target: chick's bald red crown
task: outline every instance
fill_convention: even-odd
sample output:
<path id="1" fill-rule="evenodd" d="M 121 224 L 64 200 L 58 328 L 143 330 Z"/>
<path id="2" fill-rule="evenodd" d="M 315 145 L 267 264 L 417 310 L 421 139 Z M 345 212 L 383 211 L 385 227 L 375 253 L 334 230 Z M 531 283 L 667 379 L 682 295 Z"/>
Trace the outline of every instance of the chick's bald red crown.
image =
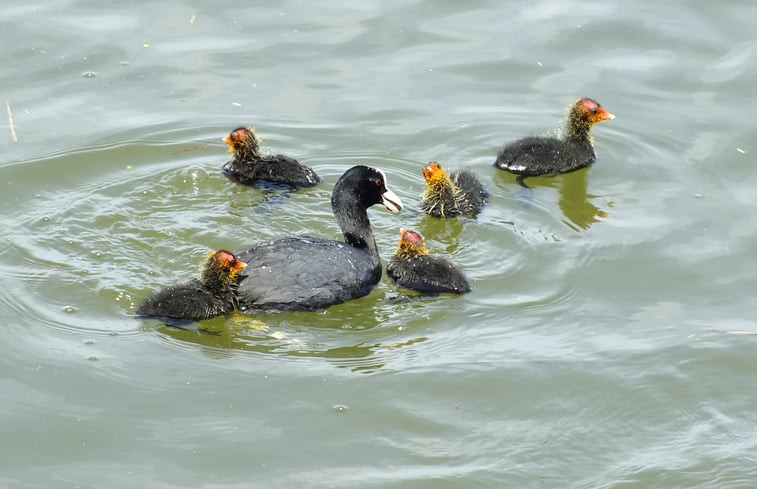
<path id="1" fill-rule="evenodd" d="M 215 260 L 223 267 L 231 270 L 238 270 L 243 268 L 247 265 L 240 260 L 232 253 L 225 250 L 221 250 L 216 252 L 214 256 Z"/>
<path id="2" fill-rule="evenodd" d="M 615 118 L 615 116 L 607 111 L 603 106 L 596 101 L 592 99 L 588 98 L 582 98 L 577 101 L 575 105 L 591 113 L 592 115 L 592 119 L 596 119 L 597 121 L 606 120 L 611 120 Z"/>
<path id="3" fill-rule="evenodd" d="M 400 228 L 400 235 L 401 233 L 400 240 L 410 244 L 419 245 L 423 244 L 423 238 L 421 234 L 414 231 L 403 228 Z"/>

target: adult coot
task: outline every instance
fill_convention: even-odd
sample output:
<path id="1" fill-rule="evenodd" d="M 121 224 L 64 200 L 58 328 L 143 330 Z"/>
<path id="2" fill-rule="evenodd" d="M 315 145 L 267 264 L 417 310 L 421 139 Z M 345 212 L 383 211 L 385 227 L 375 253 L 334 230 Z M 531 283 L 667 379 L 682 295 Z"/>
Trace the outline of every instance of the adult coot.
<path id="1" fill-rule="evenodd" d="M 494 166 L 519 176 L 517 181 L 522 184 L 526 177 L 542 175 L 552 175 L 574 171 L 594 163 L 595 157 L 591 134 L 592 127 L 599 122 L 613 119 L 614 115 L 608 112 L 597 102 L 588 98 L 583 98 L 574 102 L 570 107 L 567 119 L 567 131 L 561 138 L 551 137 L 526 137 L 509 144 L 502 149 L 496 160 Z"/>
<path id="2" fill-rule="evenodd" d="M 186 283 L 166 288 L 145 299 L 136 310 L 136 314 L 140 316 L 168 318 L 187 320 L 199 320 L 206 319 L 233 311 L 235 307 L 235 291 L 237 287 L 237 275 L 246 265 L 233 254 L 224 250 L 209 253 L 202 267 L 199 278 L 193 279 Z"/>
<path id="3" fill-rule="evenodd" d="M 291 187 L 310 187 L 320 183 L 321 179 L 311 168 L 303 165 L 293 158 L 281 154 L 269 155 L 262 155 L 260 151 L 260 140 L 252 128 L 241 127 L 234 130 L 222 140 L 229 146 L 229 151 L 234 153 L 233 159 L 225 164 L 222 170 L 227 177 L 240 183 L 250 185 L 261 183 L 269 183 L 283 185 Z"/>
<path id="4" fill-rule="evenodd" d="M 471 171 L 464 169 L 449 174 L 436 162 L 431 162 L 422 169 L 425 180 L 425 187 L 421 197 L 421 209 L 428 214 L 435 217 L 453 217 L 461 215 L 476 215 L 486 202 L 488 195 L 479 180 Z"/>
<path id="5" fill-rule="evenodd" d="M 239 274 L 238 300 L 240 310 L 248 312 L 258 310 L 314 310 L 367 295 L 381 278 L 381 262 L 366 209 L 375 204 L 383 204 L 389 211 L 397 212 L 402 209 L 401 199 L 387 187 L 385 174 L 379 170 L 364 166 L 355 166 L 344 173 L 334 186 L 331 201 L 333 212 L 344 235 L 344 242 L 312 237 L 288 237 L 259 244 L 237 253 L 242 260 L 252 264 Z"/>
<path id="6" fill-rule="evenodd" d="M 387 273 L 398 285 L 419 291 L 436 293 L 445 292 L 460 294 L 469 292 L 471 288 L 463 273 L 452 264 L 443 258 L 429 255 L 423 237 L 417 232 L 401 228 L 400 233 L 400 238 L 394 255 L 387 266 Z"/>

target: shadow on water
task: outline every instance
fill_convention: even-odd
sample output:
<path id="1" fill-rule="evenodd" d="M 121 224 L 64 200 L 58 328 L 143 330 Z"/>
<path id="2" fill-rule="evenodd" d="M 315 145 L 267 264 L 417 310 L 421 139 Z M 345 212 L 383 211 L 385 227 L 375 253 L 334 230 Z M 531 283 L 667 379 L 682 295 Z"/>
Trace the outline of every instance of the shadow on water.
<path id="1" fill-rule="evenodd" d="M 498 171 L 494 181 L 498 186 L 517 185 L 515 192 L 522 206 L 527 209 L 533 207 L 546 207 L 545 203 L 540 200 L 537 188 L 557 188 L 559 196 L 557 203 L 565 219 L 563 221 L 567 226 L 575 231 L 587 230 L 595 223 L 600 222 L 605 218 L 609 217 L 609 212 L 602 210 L 590 201 L 599 196 L 588 193 L 588 183 L 590 168 L 585 168 L 574 172 L 550 177 L 531 177 L 525 180 L 525 186 L 518 183 L 517 176 L 503 171 Z"/>
<path id="2" fill-rule="evenodd" d="M 249 210 L 256 214 L 268 214 L 275 210 L 279 207 L 289 203 L 294 196 L 298 193 L 304 194 L 317 192 L 325 189 L 294 189 L 289 186 L 278 184 L 263 183 L 254 185 L 247 185 L 239 184 L 229 180 L 231 187 L 230 193 L 237 194 L 246 194 L 247 198 L 231 202 L 236 211 L 245 212 Z"/>
<path id="3" fill-rule="evenodd" d="M 253 212 L 260 214 L 260 212 L 264 214 L 270 212 L 272 208 L 285 204 L 291 196 L 293 190 L 287 189 L 263 188 L 262 191 L 262 198 L 253 208 Z"/>

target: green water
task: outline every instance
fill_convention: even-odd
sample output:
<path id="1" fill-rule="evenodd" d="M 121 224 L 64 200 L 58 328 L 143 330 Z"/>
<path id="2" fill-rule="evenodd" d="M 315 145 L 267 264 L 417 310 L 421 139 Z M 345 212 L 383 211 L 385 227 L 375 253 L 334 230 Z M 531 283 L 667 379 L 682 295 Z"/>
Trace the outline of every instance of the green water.
<path id="1" fill-rule="evenodd" d="M 217 4 L 88 2 L 72 1 L 0 5 L 4 114 L 0 125 L 3 245 L 0 255 L 0 299 L 4 320 L 0 362 L 0 488 L 523 488 L 588 489 L 753 488 L 757 479 L 757 416 L 754 411 L 757 334 L 752 308 L 757 262 L 754 82 L 757 78 L 756 5 L 748 2 L 670 2 L 652 7 L 626 2 L 478 2 Z M 379 167 L 406 206 L 398 216 L 374 207 L 369 213 L 384 262 L 389 260 L 402 226 L 422 232 L 431 250 L 460 265 L 474 285 L 468 296 L 414 297 L 384 278 L 369 296 L 324 311 L 216 318 L 183 330 L 131 317 L 140 300 L 161 287 L 192 278 L 208 249 L 235 249 L 288 234 L 340 237 L 329 206 L 330 189 L 344 170 L 357 163 Z M 492 165 L 499 146 L 520 136 L 555 131 L 570 101 L 583 95 L 597 99 L 618 118 L 595 127 L 596 165 L 565 177 L 532 179 L 529 193 Z M 285 196 L 232 184 L 219 171 L 228 156 L 221 138 L 237 125 L 255 125 L 267 149 L 296 157 L 319 172 L 325 184 Z M 430 160 L 475 171 L 492 197 L 478 219 L 434 220 L 418 211 L 423 165 Z"/>

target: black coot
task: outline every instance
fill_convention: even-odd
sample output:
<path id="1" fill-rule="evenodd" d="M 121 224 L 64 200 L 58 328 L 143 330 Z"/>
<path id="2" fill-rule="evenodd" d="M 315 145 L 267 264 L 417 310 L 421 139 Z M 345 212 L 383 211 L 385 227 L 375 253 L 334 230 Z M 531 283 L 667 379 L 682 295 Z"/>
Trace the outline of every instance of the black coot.
<path id="1" fill-rule="evenodd" d="M 446 292 L 460 294 L 470 292 L 470 285 L 463 273 L 451 263 L 440 257 L 429 255 L 423 237 L 417 232 L 402 228 L 400 232 L 400 239 L 394 255 L 387 266 L 387 273 L 398 285 L 419 291 L 435 293 Z"/>
<path id="2" fill-rule="evenodd" d="M 422 169 L 425 181 L 425 187 L 421 197 L 421 209 L 426 213 L 435 217 L 453 217 L 461 215 L 475 216 L 485 204 L 488 196 L 479 180 L 471 171 L 464 169 L 449 174 L 436 162 L 431 162 Z"/>
<path id="3" fill-rule="evenodd" d="M 185 320 L 201 320 L 228 313 L 235 309 L 235 291 L 237 287 L 237 273 L 245 267 L 245 263 L 240 260 L 233 254 L 223 249 L 209 254 L 202 267 L 200 277 L 185 283 L 164 289 L 145 299 L 136 310 L 136 315 L 148 317 L 169 318 Z"/>
<path id="4" fill-rule="evenodd" d="M 614 115 L 608 112 L 597 102 L 588 98 L 583 98 L 574 102 L 570 107 L 567 122 L 567 131 L 562 138 L 548 137 L 525 137 L 505 146 L 498 156 L 494 166 L 517 175 L 519 183 L 523 183 L 523 179 L 530 176 L 549 175 L 571 172 L 592 164 L 595 158 L 591 134 L 592 127 L 599 122 L 613 119 Z"/>
<path id="5" fill-rule="evenodd" d="M 331 202 L 334 215 L 344 235 L 344 242 L 312 237 L 289 237 L 263 243 L 237 253 L 239 257 L 250 265 L 239 274 L 238 300 L 240 310 L 250 312 L 257 310 L 312 310 L 323 308 L 368 294 L 381 278 L 381 262 L 366 209 L 375 204 L 382 204 L 390 211 L 397 212 L 402 209 L 402 202 L 387 186 L 383 171 L 364 166 L 355 166 L 344 173 L 334 186 Z"/>
<path id="6" fill-rule="evenodd" d="M 254 130 L 250 128 L 241 127 L 234 130 L 222 140 L 229 146 L 229 152 L 234 152 L 234 158 L 223 166 L 223 172 L 230 179 L 246 185 L 260 184 L 277 184 L 296 188 L 303 187 L 310 187 L 320 183 L 321 179 L 312 169 L 287 156 L 278 154 L 272 155 L 261 155 L 260 150 L 260 142 Z"/>

